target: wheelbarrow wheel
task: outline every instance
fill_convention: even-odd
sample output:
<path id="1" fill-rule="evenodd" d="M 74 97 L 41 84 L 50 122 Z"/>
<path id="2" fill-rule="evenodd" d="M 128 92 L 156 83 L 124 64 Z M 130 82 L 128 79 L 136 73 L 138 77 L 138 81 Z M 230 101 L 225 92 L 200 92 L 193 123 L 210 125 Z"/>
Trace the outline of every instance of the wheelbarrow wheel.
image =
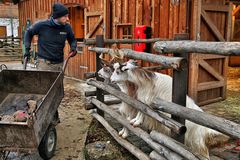
<path id="1" fill-rule="evenodd" d="M 57 135 L 56 130 L 54 126 L 50 126 L 42 139 L 40 144 L 38 148 L 39 151 L 39 155 L 45 160 L 51 159 L 53 157 L 56 147 L 57 139 Z"/>

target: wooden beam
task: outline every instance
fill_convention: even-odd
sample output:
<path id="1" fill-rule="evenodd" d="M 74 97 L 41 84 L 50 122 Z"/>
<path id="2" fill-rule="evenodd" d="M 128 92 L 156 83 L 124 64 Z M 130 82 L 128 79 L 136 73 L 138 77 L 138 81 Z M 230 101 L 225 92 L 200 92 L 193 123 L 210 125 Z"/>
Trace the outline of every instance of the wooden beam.
<path id="1" fill-rule="evenodd" d="M 165 41 L 170 39 L 162 38 L 154 38 L 152 39 L 104 39 L 104 43 L 107 44 L 127 44 L 142 43 L 153 43 L 159 41 Z M 96 44 L 96 40 L 94 39 L 84 39 L 84 44 L 87 45 L 94 45 Z"/>
<path id="2" fill-rule="evenodd" d="M 120 138 L 116 130 L 112 128 L 110 124 L 101 116 L 98 114 L 93 112 L 93 113 L 90 114 L 101 123 L 111 135 L 119 144 L 125 148 L 137 158 L 140 160 L 150 160 L 150 158 L 144 153 L 139 149 L 130 143 L 126 140 L 122 138 Z"/>
<path id="3" fill-rule="evenodd" d="M 88 32 L 88 17 L 86 16 L 87 12 L 87 8 L 85 8 L 84 11 L 84 35 L 85 39 Z"/>
<path id="4" fill-rule="evenodd" d="M 235 16 L 240 10 L 240 4 L 239 6 L 235 8 L 232 12 L 232 15 Z"/>
<path id="5" fill-rule="evenodd" d="M 95 33 L 99 26 L 103 21 L 103 17 L 101 15 L 99 19 L 100 20 L 98 20 L 92 30 L 88 33 L 87 32 L 86 38 L 89 38 Z"/>
<path id="6" fill-rule="evenodd" d="M 164 146 L 155 142 L 151 139 L 149 134 L 140 128 L 136 127 L 133 127 L 128 121 L 115 111 L 99 101 L 97 99 L 93 98 L 92 97 L 91 102 L 100 109 L 103 110 L 125 127 L 137 136 L 144 140 L 151 148 L 158 152 L 158 154 L 159 154 L 170 160 L 182 160 L 182 157 L 170 150 Z"/>
<path id="7" fill-rule="evenodd" d="M 96 72 L 86 72 L 85 74 L 84 72 L 84 77 L 85 79 L 94 78 L 96 77 Z"/>
<path id="8" fill-rule="evenodd" d="M 101 53 L 97 52 L 95 58 L 96 56 L 96 73 L 98 73 L 98 71 L 102 68 L 101 64 L 101 60 L 100 57 Z M 96 43 L 97 41 L 96 46 L 99 47 L 104 47 L 104 39 L 103 35 L 96 35 Z M 102 90 L 98 88 L 97 88 L 96 92 L 96 96 L 99 101 L 104 102 L 104 95 L 103 90 Z M 101 77 L 100 78 L 98 74 L 96 74 L 96 80 L 100 81 L 104 81 L 103 80 Z M 102 116 L 104 116 L 104 112 L 103 112 L 100 110 L 98 110 L 98 113 Z"/>
<path id="9" fill-rule="evenodd" d="M 204 11 L 208 11 L 223 12 L 229 12 L 229 7 L 226 5 L 218 5 L 208 4 L 204 4 L 203 6 L 202 4 L 202 9 L 206 10 Z"/>
<path id="10" fill-rule="evenodd" d="M 154 49 L 155 50 L 161 53 L 194 53 L 213 54 L 229 56 L 240 56 L 240 42 L 226 42 L 200 41 L 162 41 L 164 42 L 158 41 L 160 42 L 156 42 L 153 47 Z"/>
<path id="11" fill-rule="evenodd" d="M 149 105 L 155 109 L 175 115 L 176 115 L 185 119 L 187 119 L 193 122 L 213 129 L 233 137 L 236 138 L 240 138 L 240 125 L 238 124 L 223 118 L 217 117 L 213 115 L 211 115 L 205 112 L 201 112 L 196 110 L 180 106 L 171 102 L 168 102 L 162 99 L 158 99 L 151 105 Z"/>
<path id="12" fill-rule="evenodd" d="M 106 48 L 102 48 L 92 47 L 94 48 L 90 48 L 87 50 L 91 51 L 103 53 L 107 53 L 111 55 L 115 55 L 116 53 L 120 53 L 129 58 L 135 59 L 138 60 L 142 60 L 154 63 L 160 64 L 165 67 L 171 67 L 175 69 L 179 69 L 185 66 L 186 64 L 186 60 L 182 58 L 177 57 L 173 57 L 158 55 L 142 52 L 132 51 L 134 50 L 128 49 L 121 49 L 119 50 Z"/>
<path id="13" fill-rule="evenodd" d="M 224 81 L 224 78 L 210 65 L 205 61 L 203 60 L 199 60 L 199 65 L 203 68 L 209 73 L 213 76 L 218 80 L 220 81 Z"/>
<path id="14" fill-rule="evenodd" d="M 224 97 L 216 97 L 218 98 L 210 99 L 197 103 L 200 105 L 198 106 L 201 106 L 212 103 L 218 102 L 224 99 L 222 98 Z"/>
<path id="15" fill-rule="evenodd" d="M 123 102 L 122 101 L 118 99 L 114 99 L 116 100 L 108 100 L 104 101 L 104 104 L 109 105 L 119 104 Z M 89 98 L 85 104 L 85 110 L 89 110 L 97 108 L 90 102 Z"/>
<path id="16" fill-rule="evenodd" d="M 186 98 L 188 86 L 188 68 L 186 64 L 183 69 L 183 67 L 182 66 L 181 70 L 173 70 L 173 74 L 172 91 L 172 102 L 173 102 L 182 106 L 186 107 Z M 176 40 L 185 40 L 189 39 L 188 34 L 176 34 L 174 38 Z M 177 135 L 173 133 L 172 136 L 177 140 L 180 142 L 184 143 L 185 139 L 184 141 L 185 136 L 183 135 Z M 185 125 L 185 119 L 182 118 L 174 115 L 172 115 L 172 119 L 173 119 L 184 125 Z M 181 57 L 187 60 L 188 62 L 188 55 L 183 53 L 173 53 L 174 57 Z M 180 82 L 182 83 L 179 83 Z"/>
<path id="17" fill-rule="evenodd" d="M 84 14 L 88 17 L 98 16 L 102 16 L 103 15 L 103 11 L 96 11 L 92 12 L 87 12 Z"/>
<path id="18" fill-rule="evenodd" d="M 85 97 L 96 96 L 96 91 L 87 91 L 83 94 L 85 94 Z M 105 95 L 106 95 L 110 94 L 107 92 L 102 93 Z"/>
<path id="19" fill-rule="evenodd" d="M 226 84 L 225 83 L 224 81 L 210 81 L 212 82 L 207 82 L 199 83 L 197 87 L 197 91 L 202 91 L 206 90 L 211 89 L 222 87 Z"/>
<path id="20" fill-rule="evenodd" d="M 196 157 L 199 155 L 194 155 L 192 151 L 181 143 L 173 139 L 172 138 L 165 135 L 154 130 L 152 132 L 151 130 L 150 136 L 153 140 L 163 145 L 164 145 L 170 149 L 174 151 L 183 157 L 190 160 L 198 160 L 202 158 L 200 157 Z"/>
<path id="21" fill-rule="evenodd" d="M 162 117 L 156 112 L 152 110 L 149 106 L 129 96 L 122 92 L 117 90 L 110 86 L 102 82 L 94 80 L 95 79 L 89 79 L 87 82 L 87 84 L 92 85 L 98 88 L 108 92 L 126 103 L 139 110 L 145 114 L 155 119 L 166 126 L 170 128 L 175 132 L 179 134 L 184 134 L 186 131 L 186 127 L 183 125 L 171 119 L 166 119 Z"/>
<path id="22" fill-rule="evenodd" d="M 150 159 L 153 160 L 167 160 L 167 159 L 158 154 L 156 151 L 152 151 L 149 155 Z"/>
<path id="23" fill-rule="evenodd" d="M 227 23 L 226 30 L 226 41 L 231 41 L 232 26 L 232 21 L 233 15 L 232 17 L 233 4 L 231 1 L 228 6 L 228 11 L 226 25 Z"/>
<path id="24" fill-rule="evenodd" d="M 201 14 L 206 23 L 210 29 L 212 31 L 219 41 L 225 41 L 224 37 L 222 35 L 219 30 L 212 21 L 205 11 L 202 9 Z"/>

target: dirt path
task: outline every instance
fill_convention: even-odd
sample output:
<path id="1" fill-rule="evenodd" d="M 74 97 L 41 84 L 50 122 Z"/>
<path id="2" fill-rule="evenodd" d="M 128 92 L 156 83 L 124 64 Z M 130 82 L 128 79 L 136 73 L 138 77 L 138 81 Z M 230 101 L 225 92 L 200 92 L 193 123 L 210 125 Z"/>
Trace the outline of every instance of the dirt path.
<path id="1" fill-rule="evenodd" d="M 55 153 L 56 154 L 53 159 L 54 160 L 65 160 L 76 159 L 81 160 L 83 159 L 82 155 L 82 149 L 84 146 L 86 135 L 87 130 L 91 121 L 91 118 L 88 113 L 84 108 L 84 102 L 83 91 L 82 86 L 83 84 L 77 81 L 66 79 L 65 78 L 64 85 L 65 91 L 65 95 L 63 100 L 59 108 L 59 111 L 61 122 L 57 127 L 58 139 L 57 149 Z"/>

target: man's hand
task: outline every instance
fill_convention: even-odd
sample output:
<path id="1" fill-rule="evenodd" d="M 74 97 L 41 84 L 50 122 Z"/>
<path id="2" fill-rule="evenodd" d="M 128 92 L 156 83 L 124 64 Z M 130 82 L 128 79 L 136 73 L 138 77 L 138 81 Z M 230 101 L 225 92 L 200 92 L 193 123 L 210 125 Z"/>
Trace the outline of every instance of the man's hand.
<path id="1" fill-rule="evenodd" d="M 72 57 L 76 56 L 77 52 L 76 50 L 73 50 L 69 52 L 69 56 Z"/>
<path id="2" fill-rule="evenodd" d="M 27 61 L 31 60 L 30 59 L 30 55 L 31 56 L 29 49 L 28 51 L 27 49 L 24 55 L 24 60 L 27 56 Z"/>

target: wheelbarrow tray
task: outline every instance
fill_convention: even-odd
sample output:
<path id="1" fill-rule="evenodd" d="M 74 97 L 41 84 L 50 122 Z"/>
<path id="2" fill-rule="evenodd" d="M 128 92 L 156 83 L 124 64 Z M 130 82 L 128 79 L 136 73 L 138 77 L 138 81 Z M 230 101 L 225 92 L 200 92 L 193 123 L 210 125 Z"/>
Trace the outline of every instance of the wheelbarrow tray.
<path id="1" fill-rule="evenodd" d="M 26 103 L 27 99 L 33 99 L 37 101 L 37 108 L 31 118 L 26 122 L 6 122 L 0 121 L 0 150 L 5 151 L 33 152 L 37 150 L 40 143 L 45 133 L 50 125 L 54 119 L 54 116 L 61 101 L 64 95 L 63 82 L 63 72 L 45 71 L 36 71 L 14 70 L 3 70 L 0 74 L 0 114 L 5 111 L 7 112 L 11 112 L 11 104 L 18 105 L 13 103 Z"/>

